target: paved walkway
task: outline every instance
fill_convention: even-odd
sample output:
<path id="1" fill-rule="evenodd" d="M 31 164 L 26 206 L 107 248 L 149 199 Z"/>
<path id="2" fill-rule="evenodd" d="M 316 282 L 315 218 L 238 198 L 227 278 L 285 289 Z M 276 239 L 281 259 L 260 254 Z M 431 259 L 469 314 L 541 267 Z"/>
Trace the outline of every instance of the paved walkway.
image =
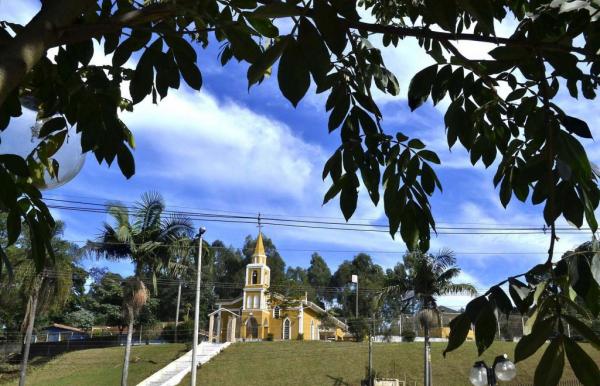
<path id="1" fill-rule="evenodd" d="M 191 350 L 141 382 L 136 386 L 177 386 L 186 375 L 191 372 L 192 352 Z M 231 344 L 230 342 L 222 343 L 215 343 L 201 342 L 198 347 L 199 349 L 197 353 L 198 364 L 201 365 L 207 362 Z"/>

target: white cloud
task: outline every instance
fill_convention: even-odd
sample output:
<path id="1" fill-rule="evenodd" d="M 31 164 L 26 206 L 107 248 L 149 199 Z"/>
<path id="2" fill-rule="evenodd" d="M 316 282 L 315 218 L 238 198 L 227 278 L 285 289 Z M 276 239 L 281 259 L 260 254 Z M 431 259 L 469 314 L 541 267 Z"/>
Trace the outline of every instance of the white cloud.
<path id="1" fill-rule="evenodd" d="M 154 162 L 151 169 L 141 170 L 141 177 L 146 173 L 176 181 L 195 181 L 216 186 L 223 190 L 244 188 L 259 193 L 275 195 L 279 194 L 291 198 L 300 199 L 310 189 L 309 176 L 315 174 L 315 166 L 323 164 L 324 154 L 320 147 L 307 143 L 295 136 L 291 129 L 281 122 L 258 114 L 232 101 L 221 102 L 207 92 L 195 93 L 174 92 L 157 106 L 146 101 L 136 107 L 135 113 L 126 115 L 124 120 L 136 134 L 149 141 L 150 145 L 160 150 L 160 162 Z"/>

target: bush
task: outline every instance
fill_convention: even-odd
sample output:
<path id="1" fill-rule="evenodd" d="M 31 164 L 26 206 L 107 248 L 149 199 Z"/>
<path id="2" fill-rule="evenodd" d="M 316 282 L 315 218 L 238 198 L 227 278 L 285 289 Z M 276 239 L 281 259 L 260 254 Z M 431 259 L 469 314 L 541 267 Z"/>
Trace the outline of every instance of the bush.
<path id="1" fill-rule="evenodd" d="M 369 328 L 368 323 L 366 319 L 360 318 L 352 318 L 348 320 L 349 332 L 354 336 L 356 341 L 359 342 L 363 341 L 369 333 Z"/>
<path id="2" fill-rule="evenodd" d="M 267 336 L 266 340 L 269 341 L 273 341 L 274 339 L 274 335 L 272 333 L 268 333 Z"/>
<path id="3" fill-rule="evenodd" d="M 414 341 L 416 337 L 416 333 L 412 330 L 403 330 L 401 334 L 402 340 L 402 341 L 407 342 L 412 342 Z"/>
<path id="4" fill-rule="evenodd" d="M 302 340 L 304 339 L 304 335 L 303 333 L 299 333 L 297 336 L 297 340 Z"/>
<path id="5" fill-rule="evenodd" d="M 191 318 L 189 320 L 179 324 L 177 331 L 177 339 L 179 343 L 186 342 L 191 342 L 193 333 L 194 326 L 194 322 Z M 163 328 L 161 335 L 162 339 L 163 339 L 169 342 L 174 342 L 174 335 L 175 327 L 173 323 Z"/>

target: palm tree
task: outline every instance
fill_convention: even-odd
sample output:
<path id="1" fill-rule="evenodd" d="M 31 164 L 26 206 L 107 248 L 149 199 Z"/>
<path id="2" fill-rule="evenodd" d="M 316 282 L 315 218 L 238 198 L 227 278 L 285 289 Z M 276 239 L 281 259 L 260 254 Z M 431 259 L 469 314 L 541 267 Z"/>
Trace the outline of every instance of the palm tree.
<path id="1" fill-rule="evenodd" d="M 383 290 L 380 299 L 390 298 L 399 300 L 406 305 L 411 306 L 417 313 L 419 322 L 424 332 L 424 372 L 425 386 L 430 386 L 431 382 L 430 353 L 430 330 L 436 319 L 441 328 L 440 317 L 436 297 L 453 294 L 466 294 L 472 296 L 477 296 L 477 290 L 472 284 L 464 283 L 454 283 L 453 280 L 462 272 L 456 265 L 456 259 L 453 251 L 445 249 L 436 254 L 423 253 L 419 251 L 407 253 L 404 257 L 404 268 L 407 274 L 396 283 L 392 283 Z"/>
<path id="2" fill-rule="evenodd" d="M 20 330 L 25 333 L 25 337 L 21 361 L 19 385 L 24 386 L 26 381 L 26 373 L 33 330 L 36 316 L 52 310 L 60 309 L 68 300 L 72 283 L 72 264 L 74 259 L 78 257 L 79 251 L 77 246 L 61 239 L 64 228 L 63 222 L 57 222 L 53 231 L 51 242 L 54 258 L 45 259 L 45 265 L 41 267 L 35 267 L 31 256 L 23 259 L 18 258 L 14 265 L 15 269 L 15 281 L 21 283 L 21 291 L 27 301 L 24 316 Z M 22 251 L 26 255 L 31 254 L 31 246 L 25 245 Z"/>
<path id="3" fill-rule="evenodd" d="M 123 305 L 126 311 L 126 316 L 128 323 L 127 341 L 126 345 L 123 368 L 121 382 L 121 386 L 127 386 L 128 368 L 129 367 L 133 330 L 135 317 L 146 303 L 149 295 L 146 287 L 142 280 L 136 277 L 132 277 L 125 280 L 123 284 Z"/>
<path id="4" fill-rule="evenodd" d="M 147 275 L 151 276 L 154 294 L 158 293 L 157 280 L 157 275 L 162 272 L 166 272 L 173 269 L 174 261 L 173 247 L 182 239 L 191 237 L 193 228 L 191 220 L 187 217 L 177 214 L 172 214 L 164 220 L 163 215 L 165 208 L 164 201 L 159 193 L 150 192 L 143 194 L 141 200 L 135 204 L 131 213 L 126 206 L 117 202 L 109 203 L 107 209 L 114 221 L 114 225 L 104 223 L 102 232 L 97 241 L 89 243 L 88 247 L 96 256 L 111 259 L 131 259 L 134 265 L 134 278 L 125 282 L 126 294 L 124 304 L 124 309 L 129 325 L 128 337 L 121 384 L 125 386 L 127 382 L 129 353 L 131 348 L 131 335 L 135 318 L 146 302 L 148 297 L 143 279 Z"/>

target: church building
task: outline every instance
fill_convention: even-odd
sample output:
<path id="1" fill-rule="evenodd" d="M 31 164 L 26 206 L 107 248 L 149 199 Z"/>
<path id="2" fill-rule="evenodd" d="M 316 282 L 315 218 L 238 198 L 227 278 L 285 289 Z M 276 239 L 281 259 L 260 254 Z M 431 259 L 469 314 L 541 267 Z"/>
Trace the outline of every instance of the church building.
<path id="1" fill-rule="evenodd" d="M 253 340 L 298 340 L 318 340 L 325 337 L 341 341 L 347 331 L 347 326 L 335 317 L 329 316 L 325 310 L 314 303 L 307 300 L 306 296 L 300 299 L 287 299 L 283 296 L 269 290 L 270 284 L 270 269 L 267 265 L 267 259 L 263 242 L 262 234 L 259 232 L 251 263 L 246 266 L 245 282 L 243 292 L 237 299 L 225 300 L 216 303 L 218 309 L 209 315 L 209 342 L 229 342 Z"/>

